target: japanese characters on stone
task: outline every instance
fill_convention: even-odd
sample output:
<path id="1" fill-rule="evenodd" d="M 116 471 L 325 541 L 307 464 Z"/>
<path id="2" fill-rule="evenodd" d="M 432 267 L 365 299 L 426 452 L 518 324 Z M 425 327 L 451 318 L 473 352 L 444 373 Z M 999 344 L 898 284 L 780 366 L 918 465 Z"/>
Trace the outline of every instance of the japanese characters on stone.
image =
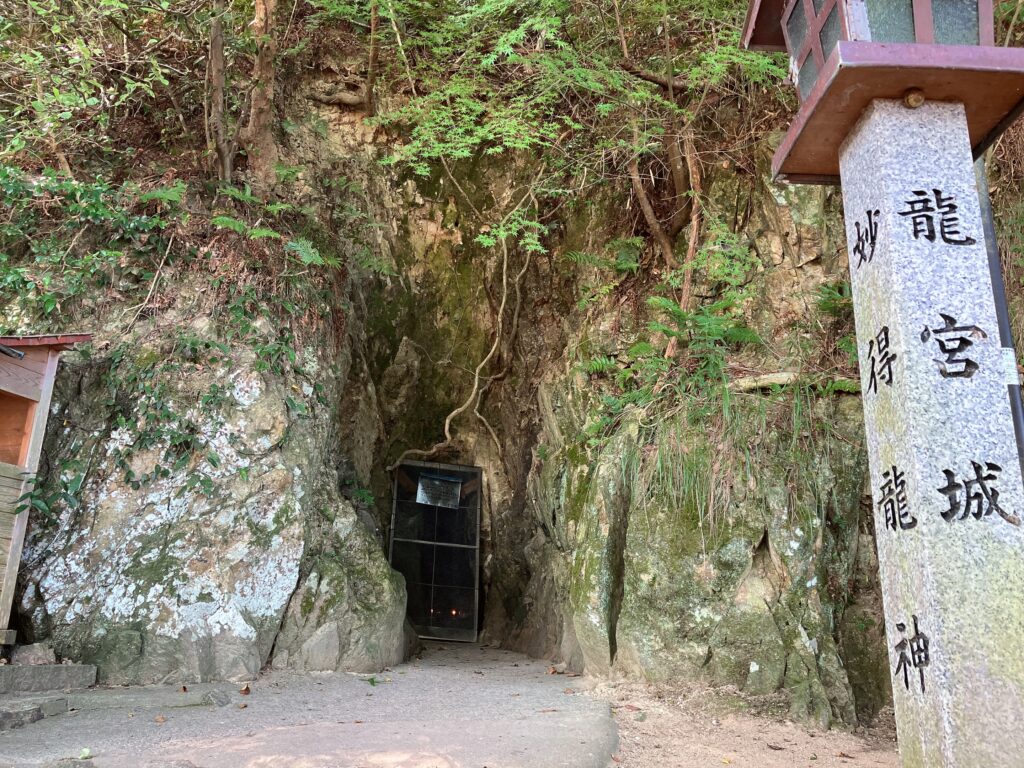
<path id="1" fill-rule="evenodd" d="M 869 263 L 873 260 L 877 244 L 880 211 L 876 209 L 866 211 L 865 223 L 858 221 L 854 222 L 856 237 L 856 242 L 853 248 L 853 252 L 857 259 L 856 267 L 859 269 L 863 264 Z"/>
<path id="2" fill-rule="evenodd" d="M 948 500 L 948 508 L 940 514 L 946 522 L 972 519 L 979 520 L 995 512 L 1005 521 L 1016 526 L 1022 525 L 1019 516 L 1003 508 L 999 503 L 1000 493 L 996 486 L 1002 467 L 995 463 L 987 462 L 983 465 L 975 461 L 970 461 L 971 470 L 958 477 L 957 473 L 949 469 L 942 469 L 947 483 L 937 490 Z"/>
<path id="3" fill-rule="evenodd" d="M 912 670 L 916 670 L 919 678 L 921 692 L 925 693 L 925 670 L 930 664 L 930 642 L 928 636 L 920 631 L 918 617 L 912 614 L 913 634 L 910 638 L 905 637 L 908 628 L 904 622 L 897 623 L 896 628 L 903 638 L 895 645 L 894 650 L 897 655 L 897 663 L 894 674 L 898 680 L 901 676 L 906 691 L 910 691 Z"/>
<path id="4" fill-rule="evenodd" d="M 893 465 L 890 469 L 883 471 L 883 481 L 879 493 L 880 498 L 878 505 L 884 516 L 886 526 L 894 531 L 911 529 L 917 526 L 917 520 L 910 512 L 905 473 Z"/>
<path id="5" fill-rule="evenodd" d="M 926 344 L 931 340 L 935 341 L 943 358 L 935 358 L 940 374 L 944 378 L 970 378 L 980 369 L 977 362 L 965 356 L 966 351 L 976 342 L 987 338 L 987 333 L 976 325 L 960 324 L 954 316 L 939 312 L 944 325 L 934 328 L 925 327 L 921 334 L 921 343 Z"/>
<path id="6" fill-rule="evenodd" d="M 958 467 L 937 468 L 934 488 L 947 505 L 939 513 L 947 523 L 996 517 L 1016 526 L 1021 526 L 1020 516 L 1000 501 L 999 475 L 1003 470 L 999 464 L 978 458 Z M 968 319 L 959 319 L 960 312 L 937 307 L 934 322 L 927 323 L 919 333 L 920 343 L 933 360 L 938 378 L 946 380 L 971 380 L 982 368 L 974 346 L 989 339 L 988 332 Z M 964 232 L 955 196 L 934 188 L 930 190 L 914 190 L 904 201 L 905 208 L 896 212 L 906 220 L 914 239 L 956 246 L 975 244 L 975 239 Z M 876 491 L 877 507 L 886 528 L 894 532 L 908 531 L 917 527 L 919 512 L 911 508 L 906 473 L 894 463 L 882 472 L 882 479 Z M 893 339 L 908 337 L 896 334 L 886 323 L 869 339 L 864 368 L 866 396 L 877 396 L 882 386 L 892 387 L 897 375 L 896 361 L 903 352 L 894 350 Z M 873 261 L 878 243 L 880 209 L 866 209 L 864 218 L 853 223 L 852 267 L 857 270 Z"/>
<path id="7" fill-rule="evenodd" d="M 964 235 L 960 230 L 961 222 L 954 196 L 944 194 L 939 188 L 930 190 L 914 190 L 911 197 L 905 201 L 906 209 L 898 212 L 898 215 L 907 217 L 913 226 L 913 238 L 918 239 L 922 238 L 930 242 L 935 242 L 937 237 L 945 244 L 957 246 L 972 245 L 976 243 L 975 238 Z"/>
<path id="8" fill-rule="evenodd" d="M 868 353 L 869 376 L 867 388 L 868 393 L 877 393 L 879 382 L 891 387 L 894 380 L 894 374 L 893 365 L 897 357 L 896 353 L 891 351 L 889 326 L 883 326 L 873 338 L 869 340 Z"/>

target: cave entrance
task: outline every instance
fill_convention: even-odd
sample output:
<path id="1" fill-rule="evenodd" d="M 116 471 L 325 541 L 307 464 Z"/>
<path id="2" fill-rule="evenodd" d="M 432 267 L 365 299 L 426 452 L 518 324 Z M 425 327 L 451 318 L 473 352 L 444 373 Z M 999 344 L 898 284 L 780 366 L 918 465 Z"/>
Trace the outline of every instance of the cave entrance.
<path id="1" fill-rule="evenodd" d="M 395 471 L 389 557 L 393 568 L 404 575 L 407 588 L 407 616 L 421 638 L 470 642 L 476 642 L 480 616 L 479 583 L 479 536 L 482 493 L 482 469 L 473 466 L 407 461 L 400 464 Z"/>

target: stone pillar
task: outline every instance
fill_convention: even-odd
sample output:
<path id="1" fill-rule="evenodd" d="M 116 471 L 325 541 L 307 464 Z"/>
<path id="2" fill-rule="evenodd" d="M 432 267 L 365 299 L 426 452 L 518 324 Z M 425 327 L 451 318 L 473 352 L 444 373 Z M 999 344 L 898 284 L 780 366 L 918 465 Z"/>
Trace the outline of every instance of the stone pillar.
<path id="1" fill-rule="evenodd" d="M 961 104 L 929 102 L 914 110 L 897 101 L 875 100 L 841 148 L 841 174 L 881 577 L 900 748 L 904 768 L 1024 766 L 1024 493 L 1020 445 L 1010 400 L 1020 394 L 1012 341 L 1001 337 L 965 114 Z"/>

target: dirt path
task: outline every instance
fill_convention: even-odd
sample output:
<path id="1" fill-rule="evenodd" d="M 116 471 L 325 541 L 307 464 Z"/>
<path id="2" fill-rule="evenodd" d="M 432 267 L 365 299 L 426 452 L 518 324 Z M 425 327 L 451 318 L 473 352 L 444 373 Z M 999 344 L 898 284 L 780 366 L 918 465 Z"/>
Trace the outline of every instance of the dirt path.
<path id="1" fill-rule="evenodd" d="M 548 664 L 506 651 L 455 644 L 431 644 L 420 658 L 379 675 L 271 673 L 252 683 L 250 695 L 240 695 L 238 684 L 191 685 L 184 693 L 174 686 L 96 690 L 68 697 L 75 711 L 0 734 L 0 766 L 63 768 L 74 765 L 96 768 L 484 768 L 606 768 L 616 745 L 615 726 L 607 703 L 579 692 L 582 681 L 548 674 Z M 89 761 L 67 761 L 88 753 Z"/>
<path id="2" fill-rule="evenodd" d="M 749 768 L 899 768 L 899 758 L 894 743 L 892 727 L 880 727 L 852 733 L 833 730 L 823 733 L 816 733 L 786 720 L 778 703 L 767 700 L 751 704 L 726 691 L 623 683 L 606 683 L 595 686 L 590 695 L 610 702 L 619 728 L 619 748 L 614 757 L 615 764 L 632 768 L 710 768 L 726 765 Z M 876 718 L 880 723 L 891 722 L 884 714 Z"/>
<path id="3" fill-rule="evenodd" d="M 224 684 L 128 688 L 96 689 L 67 697 L 76 711 L 0 734 L 0 768 L 66 768 L 76 764 L 92 768 L 608 768 L 714 768 L 725 765 L 747 768 L 897 768 L 898 762 L 891 731 L 813 733 L 785 720 L 779 701 L 746 702 L 725 691 L 596 681 L 556 673 L 547 663 L 496 649 L 454 644 L 430 644 L 420 658 L 379 675 L 270 673 L 253 682 L 249 696 L 240 694 L 238 685 Z M 67 760 L 87 754 L 88 761 Z"/>

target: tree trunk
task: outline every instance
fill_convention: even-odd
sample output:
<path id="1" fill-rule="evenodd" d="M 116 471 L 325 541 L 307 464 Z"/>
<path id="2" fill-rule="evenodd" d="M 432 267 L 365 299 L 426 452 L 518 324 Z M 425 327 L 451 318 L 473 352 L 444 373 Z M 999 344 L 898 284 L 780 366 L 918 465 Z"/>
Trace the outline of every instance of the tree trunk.
<path id="1" fill-rule="evenodd" d="M 256 40 L 256 55 L 254 60 L 252 77 L 253 83 L 249 119 L 244 136 L 250 172 L 254 188 L 265 192 L 274 185 L 278 154 L 273 132 L 276 41 L 274 35 L 274 22 L 277 0 L 255 0 L 252 29 Z"/>
<path id="2" fill-rule="evenodd" d="M 379 13 L 377 0 L 371 0 L 371 7 L 367 77 L 365 89 L 365 105 L 367 117 L 373 117 L 375 113 L 375 82 L 377 73 L 379 44 L 378 39 Z"/>
<path id="3" fill-rule="evenodd" d="M 210 105 L 208 130 L 217 159 L 217 171 L 220 181 L 230 184 L 233 174 L 233 152 L 232 142 L 228 135 L 225 99 L 226 83 L 226 66 L 224 54 L 224 35 L 223 28 L 224 0 L 213 0 L 212 6 L 213 12 L 210 31 L 209 62 L 209 101 Z"/>

